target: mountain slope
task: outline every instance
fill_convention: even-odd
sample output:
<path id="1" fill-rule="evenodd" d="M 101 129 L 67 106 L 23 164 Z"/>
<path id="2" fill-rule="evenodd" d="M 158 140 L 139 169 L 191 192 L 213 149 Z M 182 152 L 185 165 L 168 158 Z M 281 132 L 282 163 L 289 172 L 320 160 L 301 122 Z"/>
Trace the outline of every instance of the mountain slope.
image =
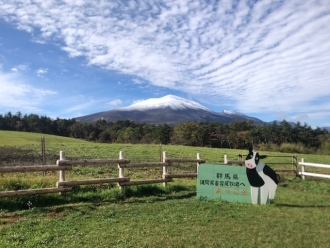
<path id="1" fill-rule="evenodd" d="M 118 108 L 113 110 L 88 115 L 75 118 L 77 121 L 89 123 L 93 123 L 98 120 L 103 119 L 107 121 L 129 120 L 137 123 L 158 124 L 162 124 L 166 123 L 170 125 L 175 125 L 182 122 L 193 121 L 212 121 L 224 123 L 229 123 L 235 120 L 251 120 L 258 125 L 264 122 L 256 118 L 250 117 L 243 114 L 232 111 L 225 111 L 218 113 L 210 110 L 196 102 L 172 95 L 168 95 L 161 98 L 152 98 L 135 103 L 127 107 Z"/>
<path id="2" fill-rule="evenodd" d="M 326 130 L 329 132 L 330 132 L 330 126 L 328 127 L 321 127 L 321 129 L 325 129 Z"/>

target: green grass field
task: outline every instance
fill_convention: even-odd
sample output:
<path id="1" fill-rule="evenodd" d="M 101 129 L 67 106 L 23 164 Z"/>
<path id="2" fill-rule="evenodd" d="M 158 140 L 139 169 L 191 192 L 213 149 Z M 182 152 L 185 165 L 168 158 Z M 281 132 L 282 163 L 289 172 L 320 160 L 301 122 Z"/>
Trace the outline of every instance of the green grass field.
<path id="1" fill-rule="evenodd" d="M 292 174 L 282 174 L 287 179 L 279 185 L 274 203 L 265 206 L 217 201 L 202 201 L 196 199 L 196 179 L 175 179 L 166 188 L 161 185 L 133 186 L 121 190 L 114 184 L 93 185 L 75 187 L 73 191 L 62 196 L 55 194 L 9 198 L 0 198 L 0 247 L 330 247 L 330 238 L 328 234 L 330 226 L 330 181 L 326 179 L 307 178 L 303 181 Z M 55 164 L 60 150 L 65 151 L 68 159 L 87 158 L 118 158 L 119 151 L 123 151 L 126 158 L 135 162 L 160 160 L 160 145 L 101 144 L 54 136 L 28 133 L 0 131 L 0 149 L 11 147 L 32 151 L 40 155 L 40 138 L 45 136 L 47 164 Z M 40 173 L 21 173 L 0 175 L 0 190 L 9 190 L 16 187 L 25 188 L 54 187 L 59 175 L 55 172 L 44 175 Z M 162 145 L 162 151 L 167 151 L 168 157 L 183 158 L 195 158 L 198 152 L 209 163 L 222 163 L 225 153 L 232 160 L 236 159 L 238 153 L 246 154 L 244 150 L 213 149 L 209 148 Z M 98 167 L 79 166 L 66 175 L 68 179 L 76 179 L 117 176 L 119 171 L 116 166 L 102 165 Z M 162 173 L 158 168 L 146 170 L 144 168 L 137 170 L 124 170 L 129 176 L 143 179 L 159 177 Z M 330 164 L 330 156 L 306 154 L 298 154 L 298 161 L 302 158 L 307 162 Z M 290 162 L 290 158 L 268 157 L 265 163 Z M 188 163 L 184 166 L 178 164 L 173 170 L 193 170 L 196 165 Z M 291 168 L 291 165 L 273 164 L 274 169 Z M 292 154 L 273 153 L 264 151 L 260 153 L 275 156 Z"/>

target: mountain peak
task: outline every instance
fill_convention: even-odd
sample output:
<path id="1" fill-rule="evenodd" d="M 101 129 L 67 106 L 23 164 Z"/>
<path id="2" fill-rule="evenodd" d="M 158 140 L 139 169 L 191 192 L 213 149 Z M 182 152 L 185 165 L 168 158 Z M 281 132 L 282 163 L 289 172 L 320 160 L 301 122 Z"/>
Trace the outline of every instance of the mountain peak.
<path id="1" fill-rule="evenodd" d="M 223 113 L 229 115 L 233 115 L 244 116 L 246 115 L 235 111 L 229 110 L 223 110 L 222 114 Z"/>
<path id="2" fill-rule="evenodd" d="M 210 111 L 207 108 L 194 101 L 189 100 L 173 95 L 166 95 L 166 96 L 159 98 L 150 98 L 146 100 L 142 100 L 135 103 L 129 106 L 116 109 L 117 110 L 125 111 L 138 110 L 143 111 L 151 109 L 159 109 L 170 108 L 174 110 L 190 109 L 194 109 Z"/>
<path id="3" fill-rule="evenodd" d="M 190 121 L 208 121 L 226 123 L 236 120 L 251 120 L 255 123 L 263 123 L 261 120 L 232 111 L 224 111 L 220 113 L 212 111 L 194 101 L 189 100 L 173 95 L 167 95 L 160 98 L 152 98 L 145 100 L 139 101 L 129 106 L 115 109 L 109 111 L 101 112 L 76 118 L 75 120 L 90 123 L 95 122 L 100 119 L 103 119 L 107 121 L 130 120 L 139 123 L 143 123 L 161 125 L 165 123 L 171 125 L 175 125 L 179 123 Z"/>

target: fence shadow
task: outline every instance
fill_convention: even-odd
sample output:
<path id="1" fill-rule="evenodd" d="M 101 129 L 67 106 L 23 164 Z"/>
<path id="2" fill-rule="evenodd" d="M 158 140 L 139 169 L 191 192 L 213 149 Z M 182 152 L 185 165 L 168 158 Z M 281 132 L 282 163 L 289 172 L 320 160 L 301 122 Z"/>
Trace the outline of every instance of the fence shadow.
<path id="1" fill-rule="evenodd" d="M 97 205 L 99 204 L 125 202 L 151 202 L 190 198 L 196 196 L 196 192 L 195 187 L 191 186 L 173 185 L 167 186 L 166 188 L 158 185 L 142 185 L 138 186 L 125 187 L 122 189 L 114 188 L 107 190 L 102 189 L 98 190 L 92 189 L 88 190 L 79 187 L 71 192 L 62 195 L 54 194 L 50 194 L 23 196 L 15 198 L 9 197 L 0 199 L 0 215 L 2 211 L 13 211 L 26 210 L 36 208 L 43 208 L 56 207 L 60 206 L 64 208 L 70 208 L 71 204 L 88 203 Z"/>
<path id="2" fill-rule="evenodd" d="M 276 203 L 273 204 L 279 207 L 283 207 L 296 208 L 329 208 L 330 210 L 330 205 L 313 205 L 293 204 Z"/>

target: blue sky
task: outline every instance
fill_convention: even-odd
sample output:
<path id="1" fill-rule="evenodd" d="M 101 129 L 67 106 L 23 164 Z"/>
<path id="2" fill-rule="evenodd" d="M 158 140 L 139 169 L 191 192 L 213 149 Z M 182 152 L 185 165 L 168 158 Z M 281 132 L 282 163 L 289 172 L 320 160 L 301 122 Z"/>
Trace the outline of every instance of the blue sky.
<path id="1" fill-rule="evenodd" d="M 233 110 L 267 121 L 283 120 L 306 123 L 314 127 L 330 126 L 330 0 L 312 0 L 260 1 L 238 0 L 209 1 L 187 0 L 146 1 L 138 0 L 127 1 L 105 0 L 100 1 L 68 0 L 0 0 L 0 114 L 20 111 L 24 114 L 33 113 L 54 118 L 71 118 L 126 106 L 138 101 L 172 94 L 195 101 L 214 111 Z"/>

